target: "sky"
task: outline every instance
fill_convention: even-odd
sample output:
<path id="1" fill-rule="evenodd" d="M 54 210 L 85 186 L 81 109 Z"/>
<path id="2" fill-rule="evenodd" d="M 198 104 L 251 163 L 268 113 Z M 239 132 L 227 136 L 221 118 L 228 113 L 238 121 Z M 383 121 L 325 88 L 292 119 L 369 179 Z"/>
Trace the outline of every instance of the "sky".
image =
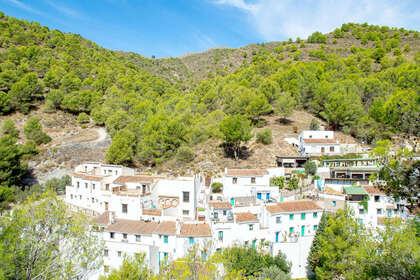
<path id="1" fill-rule="evenodd" d="M 347 22 L 367 23 L 416 30 L 420 30 L 420 0 L 86 0 L 82 1 L 52 0 L 0 0 L 0 10 L 10 16 L 38 22 L 52 29 L 79 34 L 103 47 L 115 50 L 132 51 L 149 57 L 154 56 L 158 57 L 179 56 L 189 53 L 200 52 L 215 47 L 241 47 L 249 44 L 300 38 L 304 38 L 316 31 L 329 32 Z"/>

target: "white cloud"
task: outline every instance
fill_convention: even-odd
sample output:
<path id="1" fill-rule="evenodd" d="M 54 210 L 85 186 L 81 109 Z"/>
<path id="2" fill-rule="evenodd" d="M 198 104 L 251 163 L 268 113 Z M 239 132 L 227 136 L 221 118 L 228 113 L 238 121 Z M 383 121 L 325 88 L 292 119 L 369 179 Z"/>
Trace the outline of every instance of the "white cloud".
<path id="1" fill-rule="evenodd" d="M 6 2 L 8 2 L 13 5 L 19 8 L 28 12 L 29 12 L 40 15 L 44 15 L 44 13 L 20 1 L 16 0 L 6 0 Z"/>
<path id="2" fill-rule="evenodd" d="M 244 0 L 213 0 L 213 3 L 220 5 L 227 5 L 241 10 L 248 15 L 248 19 L 253 27 L 261 36 L 265 40 L 281 40 L 290 37 L 296 38 L 297 37 L 305 38 L 314 31 L 329 32 L 347 22 L 366 22 L 373 24 L 403 27 L 414 29 L 419 29 L 419 25 L 420 11 L 418 2 L 415 0 L 402 1 L 384 0 L 361 0 L 357 1 L 351 0 L 258 0 L 251 2 Z"/>
<path id="3" fill-rule="evenodd" d="M 45 0 L 46 3 L 53 8 L 65 15 L 75 18 L 81 18 L 81 16 L 79 12 L 75 10 L 70 8 L 63 5 L 57 4 L 57 3 L 53 1 Z"/>

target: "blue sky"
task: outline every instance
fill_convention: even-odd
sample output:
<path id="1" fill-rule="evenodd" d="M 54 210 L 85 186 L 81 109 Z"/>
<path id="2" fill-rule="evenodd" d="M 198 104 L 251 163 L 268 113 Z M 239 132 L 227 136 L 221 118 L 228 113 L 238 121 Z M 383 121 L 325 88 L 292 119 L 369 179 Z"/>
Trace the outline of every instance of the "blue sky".
<path id="1" fill-rule="evenodd" d="M 219 46 L 232 47 L 240 47 L 251 43 L 286 40 L 290 37 L 298 37 L 305 38 L 314 31 L 328 32 L 346 22 L 367 22 L 374 24 L 403 27 L 409 29 L 420 30 L 420 1 L 416 0 L 257 0 L 109 0 L 62 1 L 57 0 L 0 0 L 0 10 L 11 16 L 39 22 L 43 25 L 66 32 L 78 33 L 104 47 L 111 49 L 136 52 L 148 56 L 164 57 L 169 56 L 179 56 L 187 53 L 203 51 L 210 48 Z"/>

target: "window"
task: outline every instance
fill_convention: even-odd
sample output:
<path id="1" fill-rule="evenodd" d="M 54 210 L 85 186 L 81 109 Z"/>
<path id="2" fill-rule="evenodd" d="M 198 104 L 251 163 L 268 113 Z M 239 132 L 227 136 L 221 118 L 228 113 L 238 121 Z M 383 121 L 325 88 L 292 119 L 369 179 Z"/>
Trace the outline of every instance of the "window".
<path id="1" fill-rule="evenodd" d="M 325 147 L 321 147 L 321 153 L 325 153 Z"/>
<path id="2" fill-rule="evenodd" d="M 294 218 L 294 214 L 289 214 L 289 220 L 293 220 Z"/>
<path id="3" fill-rule="evenodd" d="M 80 186 L 80 182 L 77 182 L 77 188 L 81 187 Z"/>
<path id="4" fill-rule="evenodd" d="M 92 196 L 91 201 L 92 199 L 92 203 L 94 203 L 94 198 Z"/>
<path id="5" fill-rule="evenodd" d="M 306 213 L 301 213 L 301 220 L 305 220 L 306 218 Z"/>
<path id="6" fill-rule="evenodd" d="M 88 183 L 85 183 L 85 188 L 88 188 Z"/>
<path id="7" fill-rule="evenodd" d="M 189 244 L 194 244 L 194 238 L 193 237 L 189 237 Z"/>
<path id="8" fill-rule="evenodd" d="M 382 209 L 377 209 L 377 214 L 380 215 L 382 214 Z"/>
<path id="9" fill-rule="evenodd" d="M 217 248 L 216 251 L 218 254 L 221 254 L 222 251 L 221 248 Z"/>
<path id="10" fill-rule="evenodd" d="M 245 246 L 247 246 L 249 242 L 247 241 L 245 241 Z"/>
<path id="11" fill-rule="evenodd" d="M 136 235 L 136 242 L 140 242 L 141 240 L 141 236 L 140 235 Z"/>
<path id="12" fill-rule="evenodd" d="M 218 219 L 218 213 L 217 212 L 213 212 L 213 215 L 214 219 Z"/>
<path id="13" fill-rule="evenodd" d="M 115 233 L 114 232 L 110 232 L 110 238 L 113 239 L 115 238 Z"/>
<path id="14" fill-rule="evenodd" d="M 122 256 L 122 252 L 120 251 L 117 252 L 119 258 L 120 257 Z"/>
<path id="15" fill-rule="evenodd" d="M 164 240 L 164 243 L 167 244 L 168 242 L 168 236 L 166 235 L 163 236 Z"/>
<path id="16" fill-rule="evenodd" d="M 313 228 L 314 231 L 316 231 L 318 227 L 318 225 L 314 225 Z"/>
<path id="17" fill-rule="evenodd" d="M 330 148 L 330 152 L 334 152 L 334 146 L 331 146 Z"/>
<path id="18" fill-rule="evenodd" d="M 127 239 L 127 234 L 125 233 L 123 233 L 123 239 Z"/>
<path id="19" fill-rule="evenodd" d="M 218 234 L 218 239 L 221 241 L 223 241 L 223 231 L 219 231 Z"/>
<path id="20" fill-rule="evenodd" d="M 277 224 L 281 223 L 281 217 L 276 217 L 276 223 L 279 223 Z"/>
<path id="21" fill-rule="evenodd" d="M 226 210 L 223 210 L 223 215 L 226 216 L 227 212 Z"/>
<path id="22" fill-rule="evenodd" d="M 328 135 L 325 135 L 326 140 L 328 137 Z"/>
<path id="23" fill-rule="evenodd" d="M 71 194 L 71 199 L 73 199 L 73 194 Z"/>
<path id="24" fill-rule="evenodd" d="M 95 189 L 95 184 L 92 184 L 92 188 Z"/>
<path id="25" fill-rule="evenodd" d="M 184 216 L 188 216 L 189 214 L 189 210 L 183 210 L 183 214 Z"/>
<path id="26" fill-rule="evenodd" d="M 109 184 L 106 184 L 105 187 L 106 191 L 109 191 Z"/>
<path id="27" fill-rule="evenodd" d="M 316 212 L 313 213 L 313 218 L 317 218 L 318 217 L 318 213 Z"/>
<path id="28" fill-rule="evenodd" d="M 293 233 L 294 231 L 294 227 L 290 227 L 289 229 L 289 233 Z"/>
<path id="29" fill-rule="evenodd" d="M 109 203 L 107 202 L 105 202 L 105 210 L 108 211 L 109 207 Z"/>
<path id="30" fill-rule="evenodd" d="M 249 226 L 249 231 L 253 231 L 253 225 L 251 223 Z"/>
<path id="31" fill-rule="evenodd" d="M 108 173 L 112 175 L 112 170 L 108 170 Z"/>
<path id="32" fill-rule="evenodd" d="M 232 179 L 232 183 L 235 184 L 237 184 L 237 177 L 233 177 Z"/>
<path id="33" fill-rule="evenodd" d="M 189 198 L 189 192 L 183 192 L 183 202 L 187 202 L 188 203 L 190 199 Z"/>
<path id="34" fill-rule="evenodd" d="M 104 265 L 104 272 L 107 273 L 109 272 L 109 266 L 108 265 Z"/>
<path id="35" fill-rule="evenodd" d="M 360 215 L 364 214 L 364 209 L 359 209 L 359 213 Z"/>
<path id="36" fill-rule="evenodd" d="M 122 213 L 127 213 L 128 211 L 128 205 L 126 204 L 122 204 Z"/>
<path id="37" fill-rule="evenodd" d="M 375 203 L 376 202 L 380 202 L 380 196 L 374 196 Z"/>
<path id="38" fill-rule="evenodd" d="M 104 256 L 108 256 L 109 254 L 109 253 L 108 249 L 104 249 Z"/>
<path id="39" fill-rule="evenodd" d="M 255 177 L 251 177 L 251 184 L 255 184 L 256 182 L 256 178 Z"/>
<path id="40" fill-rule="evenodd" d="M 336 207 L 336 201 L 332 201 L 333 208 L 334 207 Z"/>
<path id="41" fill-rule="evenodd" d="M 82 195 L 79 195 L 80 200 L 82 200 Z"/>

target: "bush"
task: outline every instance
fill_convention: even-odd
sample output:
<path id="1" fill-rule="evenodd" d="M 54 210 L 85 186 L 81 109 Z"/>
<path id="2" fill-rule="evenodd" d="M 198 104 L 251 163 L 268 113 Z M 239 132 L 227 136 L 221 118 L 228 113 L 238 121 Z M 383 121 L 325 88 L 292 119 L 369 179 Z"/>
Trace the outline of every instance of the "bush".
<path id="1" fill-rule="evenodd" d="M 195 155 L 191 148 L 187 146 L 183 146 L 179 148 L 177 153 L 176 156 L 177 160 L 182 162 L 187 163 L 193 161 L 195 157 Z"/>
<path id="2" fill-rule="evenodd" d="M 60 178 L 54 178 L 50 179 L 45 183 L 45 187 L 55 192 L 59 195 L 61 195 L 65 194 L 65 187 L 71 185 L 71 178 L 69 175 L 65 175 Z"/>
<path id="3" fill-rule="evenodd" d="M 256 139 L 257 143 L 261 143 L 265 145 L 273 143 L 272 142 L 272 132 L 269 128 L 262 130 L 256 133 Z"/>
<path id="4" fill-rule="evenodd" d="M 326 36 L 319 32 L 315 32 L 311 35 L 309 36 L 307 41 L 310 43 L 326 43 Z"/>
<path id="5" fill-rule="evenodd" d="M 316 131 L 320 129 L 320 124 L 318 120 L 314 118 L 311 121 L 310 126 L 310 130 L 314 130 Z"/>
<path id="6" fill-rule="evenodd" d="M 291 279 L 290 275 L 283 271 L 279 268 L 276 266 L 272 266 L 268 267 L 264 267 L 258 279 L 260 280 L 264 280 L 268 279 L 273 280 L 289 280 Z"/>
<path id="7" fill-rule="evenodd" d="M 211 185 L 211 189 L 213 193 L 219 193 L 221 192 L 223 188 L 223 184 L 219 182 L 216 182 Z"/>
<path id="8" fill-rule="evenodd" d="M 77 119 L 77 121 L 81 124 L 89 123 L 90 119 L 90 118 L 86 113 L 82 112 L 83 113 L 80 113 Z"/>
<path id="9" fill-rule="evenodd" d="M 38 117 L 30 117 L 26 122 L 24 128 L 24 133 L 28 140 L 33 140 L 37 145 L 44 144 L 45 144 L 51 141 L 51 137 L 50 137 L 44 132 L 43 131 L 42 126 Z"/>
<path id="10" fill-rule="evenodd" d="M 281 189 L 285 188 L 284 187 L 285 179 L 284 177 L 277 176 L 279 177 L 274 177 L 270 178 L 270 186 L 277 186 Z"/>
<path id="11" fill-rule="evenodd" d="M 313 160 L 308 160 L 304 165 L 305 173 L 309 175 L 310 173 L 310 175 L 314 175 L 316 172 L 317 168 L 315 162 L 311 161 Z"/>

